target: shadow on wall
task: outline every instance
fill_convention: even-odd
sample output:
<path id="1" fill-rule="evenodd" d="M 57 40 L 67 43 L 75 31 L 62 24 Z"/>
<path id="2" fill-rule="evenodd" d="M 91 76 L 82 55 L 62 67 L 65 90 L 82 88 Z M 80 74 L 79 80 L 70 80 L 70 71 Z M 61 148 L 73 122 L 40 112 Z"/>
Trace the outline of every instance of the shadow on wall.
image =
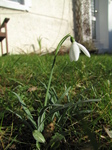
<path id="1" fill-rule="evenodd" d="M 109 44 L 108 49 L 104 49 L 103 46 L 104 48 L 103 44 L 100 44 L 99 47 L 98 53 L 101 54 L 107 53 L 111 53 L 112 55 L 112 31 L 111 29 L 108 33 L 109 39 Z"/>
<path id="2" fill-rule="evenodd" d="M 112 53 L 112 30 L 110 31 L 109 32 L 109 53 Z"/>

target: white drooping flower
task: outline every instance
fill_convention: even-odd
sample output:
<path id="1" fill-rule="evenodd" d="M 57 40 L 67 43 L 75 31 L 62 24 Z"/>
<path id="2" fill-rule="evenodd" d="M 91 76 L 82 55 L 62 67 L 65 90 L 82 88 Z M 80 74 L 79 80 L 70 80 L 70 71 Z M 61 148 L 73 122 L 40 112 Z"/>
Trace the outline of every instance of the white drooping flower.
<path id="1" fill-rule="evenodd" d="M 79 58 L 80 52 L 83 51 L 83 52 L 86 56 L 90 57 L 90 55 L 88 51 L 84 46 L 80 44 L 75 41 L 73 41 L 71 46 L 69 54 L 70 60 L 71 61 L 77 61 Z"/>

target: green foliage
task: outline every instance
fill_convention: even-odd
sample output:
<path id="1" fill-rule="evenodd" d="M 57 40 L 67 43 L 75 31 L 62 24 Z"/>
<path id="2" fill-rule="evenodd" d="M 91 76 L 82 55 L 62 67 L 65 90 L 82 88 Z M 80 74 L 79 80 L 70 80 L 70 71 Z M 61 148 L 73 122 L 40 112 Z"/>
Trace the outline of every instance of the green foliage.
<path id="1" fill-rule="evenodd" d="M 36 141 L 36 146 L 39 150 L 40 148 L 39 143 L 45 143 L 45 140 L 43 135 L 38 131 L 36 122 L 35 121 L 33 118 L 32 114 L 31 114 L 29 109 L 28 109 L 26 105 L 20 97 L 19 95 L 18 95 L 14 92 L 13 92 L 17 97 L 25 113 L 27 118 L 30 122 L 29 124 L 27 120 L 26 122 L 26 119 L 22 117 L 24 116 L 22 113 L 22 115 L 10 110 L 9 108 L 9 112 L 10 111 L 13 113 L 22 120 L 25 124 L 26 125 L 27 125 L 32 132 L 32 134 L 34 138 Z"/>
<path id="2" fill-rule="evenodd" d="M 84 147 L 84 143 L 88 143 L 89 139 L 97 144 L 99 149 L 111 149 L 112 144 L 111 140 L 105 132 L 102 126 L 108 127 L 111 131 L 112 119 L 111 105 L 112 93 L 112 71 L 111 66 L 112 62 L 111 55 L 92 55 L 90 59 L 85 56 L 81 55 L 81 56 L 78 62 L 74 63 L 69 62 L 68 55 L 62 56 L 57 56 L 55 64 L 54 73 L 48 94 L 48 102 L 46 106 L 44 106 L 45 100 L 45 94 L 47 87 L 49 79 L 49 75 L 52 67 L 52 62 L 55 56 L 49 55 L 42 56 L 32 55 L 16 55 L 14 56 L 9 56 L 1 57 L 0 62 L 0 140 L 0 149 L 10 149 L 14 147 L 20 149 L 20 147 L 23 149 L 35 149 L 35 136 L 31 136 L 31 134 L 35 133 L 38 140 L 36 144 L 38 149 L 41 147 L 41 149 L 67 149 L 75 149 Z M 39 117 L 41 118 L 43 112 L 47 113 L 45 119 L 42 119 L 44 123 L 44 129 L 42 135 L 38 129 L 40 123 L 41 125 L 41 119 L 39 123 Z M 41 138 L 43 142 L 44 142 L 44 138 L 47 142 L 41 143 Z M 36 86 L 35 90 L 31 90 Z M 102 101 L 98 101 L 99 98 Z M 28 129 L 31 127 L 31 130 Z"/>
<path id="3" fill-rule="evenodd" d="M 17 94 L 13 92 L 17 97 L 23 109 L 26 114 L 28 119 L 29 119 L 32 124 L 34 129 L 37 129 L 37 126 L 35 121 L 34 120 L 32 115 L 26 105 L 22 100 Z M 22 117 L 23 116 L 19 117 L 22 118 Z M 30 128 L 31 130 L 31 127 Z"/>
<path id="4" fill-rule="evenodd" d="M 56 132 L 54 136 L 52 136 L 52 138 L 49 144 L 50 145 L 50 149 L 55 150 L 59 148 L 61 143 L 59 142 L 61 141 L 66 138 L 61 134 L 57 133 Z"/>
<path id="5" fill-rule="evenodd" d="M 37 130 L 34 130 L 33 132 L 33 136 L 36 141 L 36 146 L 39 150 L 40 148 L 39 142 L 40 143 L 45 143 L 45 139 L 43 135 Z"/>
<path id="6" fill-rule="evenodd" d="M 44 105 L 46 108 L 47 102 L 48 104 L 48 99 L 49 91 L 52 79 L 54 69 L 55 61 L 56 63 L 56 58 L 60 49 L 62 45 L 69 36 L 70 38 L 70 34 L 67 35 L 63 38 L 62 39 L 59 43 L 56 49 L 55 55 L 53 61 L 51 70 L 49 78 L 48 86 L 47 87 L 45 99 Z M 44 111 L 40 119 L 40 115 L 39 118 L 38 124 L 40 121 L 39 128 L 41 132 L 42 132 L 44 128 L 44 123 L 45 115 L 45 111 Z"/>

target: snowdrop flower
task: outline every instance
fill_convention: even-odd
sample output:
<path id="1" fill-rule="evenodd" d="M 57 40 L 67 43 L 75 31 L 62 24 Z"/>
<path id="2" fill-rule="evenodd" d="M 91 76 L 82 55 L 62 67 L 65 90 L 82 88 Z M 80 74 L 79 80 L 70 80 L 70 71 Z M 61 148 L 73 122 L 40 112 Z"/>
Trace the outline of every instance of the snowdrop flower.
<path id="1" fill-rule="evenodd" d="M 74 38 L 72 37 L 71 36 L 71 41 L 72 43 L 69 54 L 70 60 L 71 61 L 77 61 L 79 58 L 80 52 L 83 51 L 83 52 L 86 56 L 90 57 L 90 55 L 87 49 L 82 45 L 76 42 Z"/>

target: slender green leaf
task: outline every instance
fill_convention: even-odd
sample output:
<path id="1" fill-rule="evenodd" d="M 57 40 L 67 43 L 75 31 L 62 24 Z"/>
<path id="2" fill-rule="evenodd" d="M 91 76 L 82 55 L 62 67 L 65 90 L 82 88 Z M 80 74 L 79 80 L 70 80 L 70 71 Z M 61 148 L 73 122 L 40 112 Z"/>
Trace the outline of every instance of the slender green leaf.
<path id="1" fill-rule="evenodd" d="M 40 150 L 40 145 L 38 141 L 36 141 L 36 146 L 38 150 Z"/>
<path id="2" fill-rule="evenodd" d="M 50 144 L 49 144 L 51 148 L 51 149 L 55 150 L 59 148 L 61 141 L 62 140 L 66 138 L 61 134 L 57 133 L 55 133 L 55 134 L 50 141 Z"/>
<path id="3" fill-rule="evenodd" d="M 37 129 L 37 125 L 33 118 L 33 117 L 29 110 L 26 106 L 26 105 L 20 97 L 19 95 L 14 92 L 13 92 L 17 97 L 23 109 L 27 115 L 28 118 L 31 122 L 35 128 L 36 129 Z"/>
<path id="4" fill-rule="evenodd" d="M 33 130 L 33 129 L 29 123 L 23 118 L 22 117 L 22 116 L 15 112 L 9 109 L 7 110 L 14 114 L 24 122 L 24 124 L 25 124 L 29 127 L 32 132 Z"/>
<path id="5" fill-rule="evenodd" d="M 71 88 L 70 86 L 69 88 L 65 90 L 65 91 L 56 103 L 61 103 L 61 101 L 69 91 Z"/>
<path id="6" fill-rule="evenodd" d="M 35 140 L 41 143 L 45 143 L 45 139 L 43 135 L 37 130 L 34 130 L 33 133 L 32 133 Z"/>
<path id="7" fill-rule="evenodd" d="M 45 112 L 40 116 L 38 118 L 38 131 L 41 131 L 41 133 L 44 129 L 44 125 L 45 117 Z"/>

